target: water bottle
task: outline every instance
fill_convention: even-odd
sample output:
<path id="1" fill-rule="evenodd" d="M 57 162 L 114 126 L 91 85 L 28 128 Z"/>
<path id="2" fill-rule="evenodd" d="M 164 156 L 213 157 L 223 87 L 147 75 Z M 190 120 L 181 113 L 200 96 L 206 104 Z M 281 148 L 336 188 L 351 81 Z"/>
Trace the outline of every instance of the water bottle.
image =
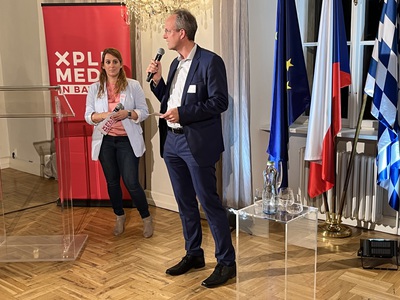
<path id="1" fill-rule="evenodd" d="M 276 197 L 277 192 L 276 189 L 277 170 L 274 165 L 274 161 L 268 161 L 266 168 L 263 172 L 264 181 L 264 185 L 262 195 L 262 204 L 263 212 L 270 215 L 275 214 L 277 210 Z"/>

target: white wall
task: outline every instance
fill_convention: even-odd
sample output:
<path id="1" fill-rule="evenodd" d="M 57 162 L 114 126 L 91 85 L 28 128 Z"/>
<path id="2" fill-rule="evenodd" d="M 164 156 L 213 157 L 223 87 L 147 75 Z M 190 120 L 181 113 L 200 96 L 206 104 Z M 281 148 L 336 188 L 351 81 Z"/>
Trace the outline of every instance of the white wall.
<path id="1" fill-rule="evenodd" d="M 43 58 L 42 46 L 40 42 L 43 29 L 40 25 L 39 10 L 40 2 L 36 0 L 24 1 L 2 0 L 0 4 L 0 34 L 2 42 L 0 44 L 0 63 L 1 73 L 0 84 L 6 86 L 27 86 L 48 84 L 43 79 L 42 56 Z M 9 160 L 9 165 L 18 169 L 38 175 L 40 174 L 40 158 L 33 145 L 34 142 L 49 140 L 51 139 L 51 119 L 6 119 L 8 120 L 0 122 L 1 137 L 0 150 L 1 166 L 5 167 L 9 166 L 5 162 L 10 156 L 11 151 L 17 149 L 17 157 L 13 160 Z M 33 99 L 42 105 L 45 97 L 42 93 L 30 94 L 26 92 L 5 92 L 0 95 L 0 101 L 3 101 L 3 110 L 8 102 L 26 97 Z M 8 136 L 7 142 L 3 139 Z M 24 107 L 20 107 L 22 112 Z"/>
<path id="2" fill-rule="evenodd" d="M 9 155 L 10 157 L 9 145 L 8 124 L 6 119 L 1 119 L 0 117 L 0 132 L 1 130 L 0 139 L 0 169 L 3 168 L 9 167 Z M 5 112 L 4 92 L 0 92 L 0 112 Z M 3 84 L 2 59 L 1 50 L 0 53 L 0 85 L 4 85 Z"/>
<path id="3" fill-rule="evenodd" d="M 269 133 L 262 129 L 267 127 L 270 119 L 271 107 L 270 107 L 272 91 L 271 87 L 273 67 L 275 27 L 276 1 L 253 0 L 249 2 L 249 36 L 250 42 L 249 46 L 250 50 L 250 115 L 251 151 L 252 161 L 252 168 L 253 188 L 261 188 L 263 184 L 262 172 L 266 165 L 268 158 L 266 151 L 269 140 Z"/>

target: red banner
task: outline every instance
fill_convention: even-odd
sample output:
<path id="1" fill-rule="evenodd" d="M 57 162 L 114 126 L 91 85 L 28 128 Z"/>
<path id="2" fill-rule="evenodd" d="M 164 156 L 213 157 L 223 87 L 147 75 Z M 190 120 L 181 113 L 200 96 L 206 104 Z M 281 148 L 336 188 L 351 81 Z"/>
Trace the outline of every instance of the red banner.
<path id="1" fill-rule="evenodd" d="M 124 67 L 128 77 L 131 77 L 130 27 L 125 22 L 121 16 L 121 7 L 119 3 L 95 4 L 78 4 L 42 4 L 49 72 L 50 85 L 60 85 L 70 104 L 75 114 L 75 118 L 70 118 L 68 127 L 69 131 L 70 162 L 72 193 L 72 199 L 95 200 L 108 199 L 105 180 L 100 166 L 98 162 L 91 161 L 91 137 L 93 128 L 84 121 L 86 98 L 89 85 L 98 81 L 101 67 L 101 57 L 103 49 L 111 47 L 118 49 L 121 53 L 124 61 Z"/>

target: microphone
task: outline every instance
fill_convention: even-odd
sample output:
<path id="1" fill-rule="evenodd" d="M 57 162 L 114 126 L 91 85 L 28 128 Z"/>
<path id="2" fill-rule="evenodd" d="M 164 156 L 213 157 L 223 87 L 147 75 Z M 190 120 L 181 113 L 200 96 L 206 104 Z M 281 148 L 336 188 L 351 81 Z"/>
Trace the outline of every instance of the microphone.
<path id="1" fill-rule="evenodd" d="M 100 127 L 99 128 L 100 132 L 104 135 L 107 135 L 110 131 L 112 127 L 112 126 L 116 121 L 110 117 L 112 115 L 122 109 L 124 109 L 124 107 L 122 103 L 118 103 L 115 107 L 111 114 L 103 121 L 104 124 Z"/>
<path id="2" fill-rule="evenodd" d="M 156 61 L 160 61 L 165 52 L 165 50 L 163 48 L 159 48 L 157 52 L 156 56 L 154 60 Z M 154 75 L 154 73 L 148 72 L 146 81 L 148 82 L 152 81 L 151 80 Z"/>
<path id="3" fill-rule="evenodd" d="M 117 112 L 122 109 L 124 109 L 124 107 L 122 103 L 118 103 L 115 107 L 113 111 L 113 112 Z"/>

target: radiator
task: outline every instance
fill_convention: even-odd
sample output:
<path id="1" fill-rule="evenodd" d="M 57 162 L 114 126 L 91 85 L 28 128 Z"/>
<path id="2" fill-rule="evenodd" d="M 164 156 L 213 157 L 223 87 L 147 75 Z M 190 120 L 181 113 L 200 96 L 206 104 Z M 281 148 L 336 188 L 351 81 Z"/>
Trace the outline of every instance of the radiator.
<path id="1" fill-rule="evenodd" d="M 375 157 L 366 155 L 362 153 L 355 155 L 354 162 L 346 195 L 344 208 L 341 217 L 354 219 L 362 221 L 377 223 L 383 218 L 383 204 L 382 200 L 384 196 L 384 189 L 376 185 L 376 177 L 377 172 L 376 168 Z M 351 152 L 337 152 L 336 175 L 336 197 L 334 197 L 334 188 L 327 192 L 327 199 L 330 211 L 332 212 L 334 201 L 336 201 L 336 207 L 338 210 L 340 200 L 342 196 L 343 192 L 348 164 L 350 158 Z M 300 161 L 300 176 L 299 189 L 298 193 L 304 205 L 317 207 L 321 213 L 325 213 L 326 210 L 322 196 L 314 198 L 310 198 L 307 193 L 309 170 L 309 162 L 304 160 L 304 155 L 305 149 L 304 147 L 299 150 Z"/>

